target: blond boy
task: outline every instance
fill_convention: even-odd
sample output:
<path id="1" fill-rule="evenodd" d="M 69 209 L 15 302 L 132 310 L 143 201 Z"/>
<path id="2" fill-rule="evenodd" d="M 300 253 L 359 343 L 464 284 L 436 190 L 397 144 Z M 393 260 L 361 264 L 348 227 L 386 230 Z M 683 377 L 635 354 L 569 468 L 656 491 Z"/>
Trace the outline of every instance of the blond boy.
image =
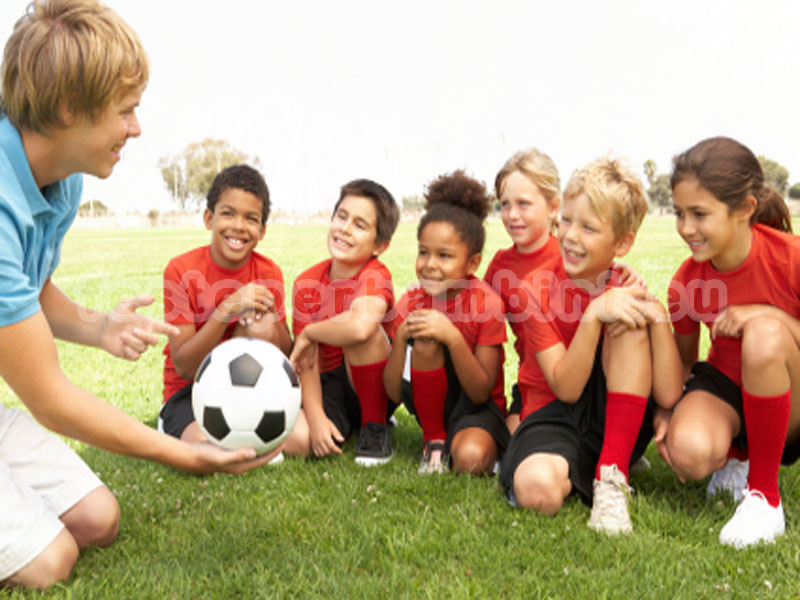
<path id="1" fill-rule="evenodd" d="M 641 183 L 620 161 L 604 158 L 591 163 L 572 176 L 564 192 L 558 239 L 562 255 L 527 277 L 529 299 L 535 309 L 525 324 L 526 351 L 519 378 L 523 402 L 520 426 L 512 438 L 501 467 L 501 477 L 510 503 L 547 514 L 555 514 L 570 494 L 576 493 L 593 506 L 589 527 L 610 534 L 632 531 L 627 506 L 629 465 L 641 456 L 652 436 L 653 397 L 658 405 L 669 409 L 681 395 L 680 364 L 664 307 L 641 287 L 623 287 L 611 263 L 628 252 L 648 208 Z"/>

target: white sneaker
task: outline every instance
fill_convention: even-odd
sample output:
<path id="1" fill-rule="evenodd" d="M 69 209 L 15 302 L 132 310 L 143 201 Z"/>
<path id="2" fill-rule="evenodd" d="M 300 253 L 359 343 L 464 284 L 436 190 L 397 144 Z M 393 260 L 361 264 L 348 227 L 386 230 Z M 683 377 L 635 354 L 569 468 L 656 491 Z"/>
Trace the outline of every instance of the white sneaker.
<path id="1" fill-rule="evenodd" d="M 272 466 L 273 466 L 281 464 L 284 462 L 284 455 L 282 451 L 277 454 L 270 460 L 265 464 Z"/>
<path id="2" fill-rule="evenodd" d="M 628 510 L 628 501 L 631 491 L 624 474 L 618 469 L 617 465 L 602 465 L 600 469 L 600 479 L 593 480 L 593 501 L 591 515 L 587 525 L 592 529 L 612 535 L 632 532 L 632 526 Z"/>
<path id="3" fill-rule="evenodd" d="M 707 487 L 706 493 L 709 498 L 714 496 L 721 492 L 727 492 L 731 494 L 735 502 L 739 502 L 743 496 L 743 491 L 746 487 L 749 473 L 749 460 L 744 461 L 731 457 L 724 467 L 713 473 Z"/>
<path id="4" fill-rule="evenodd" d="M 736 510 L 734 515 L 722 529 L 719 535 L 719 541 L 723 544 L 731 545 L 739 549 L 761 542 L 772 542 L 777 537 L 784 534 L 785 528 L 785 518 L 782 503 L 776 507 L 772 507 L 760 491 L 745 488 L 743 492 L 743 498 Z"/>

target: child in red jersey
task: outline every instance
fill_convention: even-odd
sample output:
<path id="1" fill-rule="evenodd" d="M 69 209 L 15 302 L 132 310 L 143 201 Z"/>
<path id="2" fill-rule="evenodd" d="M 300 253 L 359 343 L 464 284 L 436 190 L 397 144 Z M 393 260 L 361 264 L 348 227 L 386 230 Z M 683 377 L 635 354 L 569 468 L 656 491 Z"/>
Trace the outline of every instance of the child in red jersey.
<path id="1" fill-rule="evenodd" d="M 727 137 L 708 138 L 676 157 L 671 180 L 678 232 L 689 246 L 692 256 L 677 270 L 670 287 L 670 309 L 681 359 L 688 377 L 682 398 L 675 408 L 668 425 L 658 431 L 659 450 L 681 479 L 700 479 L 723 467 L 731 456 L 742 458 L 742 450 L 749 454 L 749 472 L 744 490 L 727 477 L 730 491 L 743 497 L 734 515 L 719 533 L 720 542 L 740 548 L 783 535 L 785 524 L 778 484 L 778 465 L 794 463 L 800 455 L 800 257 L 800 238 L 792 234 L 788 211 L 781 197 L 765 186 L 763 173 L 757 157 L 745 146 Z M 710 328 L 711 346 L 707 361 L 697 361 L 700 322 Z M 726 470 L 741 470 L 742 463 L 731 458 Z"/>
<path id="2" fill-rule="evenodd" d="M 246 165 L 237 165 L 225 169 L 216 176 L 209 190 L 203 218 L 207 229 L 211 230 L 211 243 L 171 259 L 164 272 L 164 320 L 178 327 L 180 334 L 172 336 L 164 351 L 164 403 L 160 412 L 159 424 L 162 431 L 188 442 L 202 441 L 206 439 L 195 420 L 191 407 L 192 379 L 203 358 L 221 342 L 234 336 L 256 337 L 272 343 L 287 355 L 292 347 L 284 311 L 283 273 L 272 260 L 254 250 L 263 237 L 270 207 L 269 191 L 261 173 Z M 290 437 L 286 444 L 287 452 L 292 453 L 293 441 Z M 269 459 L 278 456 L 280 450 L 268 454 Z"/>
<path id="3" fill-rule="evenodd" d="M 680 365 L 665 308 L 640 286 L 626 287 L 612 267 L 612 260 L 627 253 L 648 208 L 640 181 L 617 161 L 601 158 L 573 174 L 565 189 L 558 233 L 561 256 L 526 276 L 531 307 L 529 318 L 524 321 L 525 357 L 518 376 L 522 400 L 521 424 L 513 436 L 501 466 L 501 478 L 509 503 L 553 515 L 573 491 L 593 504 L 589 527 L 609 534 L 626 533 L 632 529 L 627 507 L 629 465 L 643 453 L 652 435 L 650 394 L 667 409 L 673 405 L 680 395 Z"/>
<path id="4" fill-rule="evenodd" d="M 305 454 L 319 457 L 341 453 L 340 445 L 354 432 L 358 431 L 355 453 L 355 463 L 365 466 L 384 464 L 392 458 L 391 433 L 387 425 L 390 410 L 382 379 L 390 344 L 386 329 L 391 325 L 385 315 L 393 308 L 394 300 L 390 271 L 376 258 L 387 249 L 399 219 L 399 211 L 391 194 L 382 186 L 365 178 L 344 185 L 332 214 L 327 243 L 331 257 L 300 274 L 293 286 L 293 330 L 295 341 L 290 359 L 299 373 L 303 406 L 296 430 L 300 429 Z"/>
<path id="5" fill-rule="evenodd" d="M 537 149 L 531 148 L 515 153 L 505 164 L 495 177 L 495 192 L 500 201 L 502 222 L 513 242 L 511 247 L 497 251 L 485 272 L 484 279 L 501 297 L 506 318 L 516 338 L 514 345 L 521 365 L 524 360 L 523 320 L 527 317 L 528 302 L 520 284 L 527 274 L 549 260 L 559 256 L 558 242 L 552 232 L 557 222 L 560 205 L 560 181 L 557 169 L 551 158 Z M 521 400 L 518 385 L 514 384 L 512 391 L 512 402 L 505 421 L 512 435 L 520 422 Z M 503 355 L 492 395 L 505 415 L 506 407 Z"/>
<path id="6" fill-rule="evenodd" d="M 506 338 L 501 300 L 488 284 L 473 276 L 480 264 L 485 237 L 483 222 L 489 211 L 490 202 L 484 186 L 460 171 L 438 177 L 426 191 L 426 211 L 418 227 L 418 254 L 415 266 L 420 286 L 407 292 L 398 303 L 392 349 L 384 376 L 387 393 L 394 403 L 402 402 L 417 418 L 423 430 L 424 452 L 418 470 L 420 474 L 443 472 L 452 463 L 456 472 L 491 473 L 498 457 L 505 448 L 509 436 L 500 407 L 490 397 L 501 360 L 501 347 Z M 402 375 L 410 365 L 410 383 L 405 382 Z"/>

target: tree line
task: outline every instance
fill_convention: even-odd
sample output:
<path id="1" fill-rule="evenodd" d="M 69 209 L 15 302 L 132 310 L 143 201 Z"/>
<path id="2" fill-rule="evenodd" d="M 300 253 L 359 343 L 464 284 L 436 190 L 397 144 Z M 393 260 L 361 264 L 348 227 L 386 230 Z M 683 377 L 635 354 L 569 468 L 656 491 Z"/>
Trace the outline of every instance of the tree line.
<path id="1" fill-rule="evenodd" d="M 162 156 L 157 163 L 165 186 L 175 203 L 183 210 L 198 210 L 204 206 L 206 193 L 216 175 L 225 168 L 237 164 L 246 163 L 256 168 L 261 168 L 261 163 L 258 157 L 249 155 L 221 139 L 206 139 L 188 144 L 181 153 Z M 669 174 L 659 173 L 656 162 L 648 158 L 644 163 L 643 167 L 648 186 L 647 192 L 652 207 L 667 208 L 672 205 L 672 193 L 669 180 Z M 758 158 L 764 171 L 766 184 L 773 188 L 784 198 L 800 199 L 800 181 L 789 187 L 789 171 L 777 162 L 761 155 Z M 424 202 L 421 196 L 415 195 L 401 198 L 404 212 L 421 211 Z"/>

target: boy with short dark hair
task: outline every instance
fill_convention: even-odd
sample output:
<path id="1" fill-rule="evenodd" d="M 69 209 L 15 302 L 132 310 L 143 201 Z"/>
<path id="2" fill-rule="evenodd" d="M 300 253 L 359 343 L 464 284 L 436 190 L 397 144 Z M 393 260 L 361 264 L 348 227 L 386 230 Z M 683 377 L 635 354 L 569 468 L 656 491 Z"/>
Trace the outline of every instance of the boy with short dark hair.
<path id="1" fill-rule="evenodd" d="M 285 319 L 283 275 L 277 264 L 254 250 L 265 234 L 270 202 L 268 187 L 261 174 L 250 166 L 238 165 L 226 168 L 215 177 L 209 190 L 203 218 L 206 228 L 211 231 L 211 243 L 189 251 L 170 260 L 164 272 L 164 320 L 179 329 L 164 350 L 164 403 L 160 412 L 159 426 L 164 432 L 189 442 L 207 440 L 194 419 L 191 403 L 192 379 L 203 358 L 223 341 L 238 336 L 255 337 L 272 343 L 288 356 L 291 349 L 291 339 Z M 291 436 L 286 445 L 290 454 L 292 450 Z M 276 449 L 271 455 L 277 457 L 280 450 Z"/>
<path id="2" fill-rule="evenodd" d="M 327 239 L 330 257 L 302 273 L 295 281 L 292 294 L 294 346 L 290 359 L 299 373 L 303 407 L 295 431 L 298 440 L 303 439 L 306 454 L 319 457 L 341 453 L 340 445 L 355 431 L 359 432 L 355 455 L 356 463 L 366 466 L 387 463 L 392 457 L 391 434 L 386 424 L 390 409 L 382 378 L 390 347 L 387 329 L 390 325 L 386 315 L 393 308 L 394 298 L 390 272 L 377 257 L 387 249 L 399 219 L 399 210 L 391 194 L 383 186 L 366 179 L 357 179 L 343 186 L 333 211 Z"/>
<path id="3" fill-rule="evenodd" d="M 520 425 L 513 436 L 501 467 L 501 479 L 510 503 L 553 515 L 573 491 L 593 504 L 589 527 L 610 534 L 631 532 L 627 503 L 630 490 L 627 480 L 630 464 L 641 456 L 653 434 L 651 393 L 659 407 L 670 408 L 680 398 L 682 384 L 680 362 L 664 306 L 642 288 L 622 286 L 611 262 L 629 251 L 648 207 L 641 182 L 618 161 L 606 158 L 591 163 L 574 174 L 565 189 L 558 235 L 561 255 L 525 278 L 533 312 L 525 324 L 525 358 L 518 377 L 523 399 Z"/>
<path id="4" fill-rule="evenodd" d="M 251 448 L 230 452 L 205 444 L 189 445 L 159 433 L 71 383 L 60 368 L 54 337 L 104 349 L 116 357 L 135 360 L 163 334 L 178 333 L 174 327 L 137 314 L 136 309 L 154 301 L 146 296 L 125 299 L 107 315 L 78 306 L 50 281 L 59 261 L 63 238 L 76 215 L 82 191 L 82 172 L 104 178 L 110 175 L 127 140 L 141 134 L 135 111 L 149 76 L 149 61 L 136 35 L 118 15 L 95 0 L 35 0 L 18 22 L 5 46 L 2 68 L 2 114 L 0 118 L 0 374 L 39 422 L 53 431 L 114 452 L 158 461 L 191 471 L 246 470 L 262 464 Z M 0 586 L 47 587 L 68 577 L 82 547 L 108 545 L 116 538 L 120 509 L 114 496 L 72 449 L 34 423 L 28 414 L 0 405 L 0 500 Z"/>

